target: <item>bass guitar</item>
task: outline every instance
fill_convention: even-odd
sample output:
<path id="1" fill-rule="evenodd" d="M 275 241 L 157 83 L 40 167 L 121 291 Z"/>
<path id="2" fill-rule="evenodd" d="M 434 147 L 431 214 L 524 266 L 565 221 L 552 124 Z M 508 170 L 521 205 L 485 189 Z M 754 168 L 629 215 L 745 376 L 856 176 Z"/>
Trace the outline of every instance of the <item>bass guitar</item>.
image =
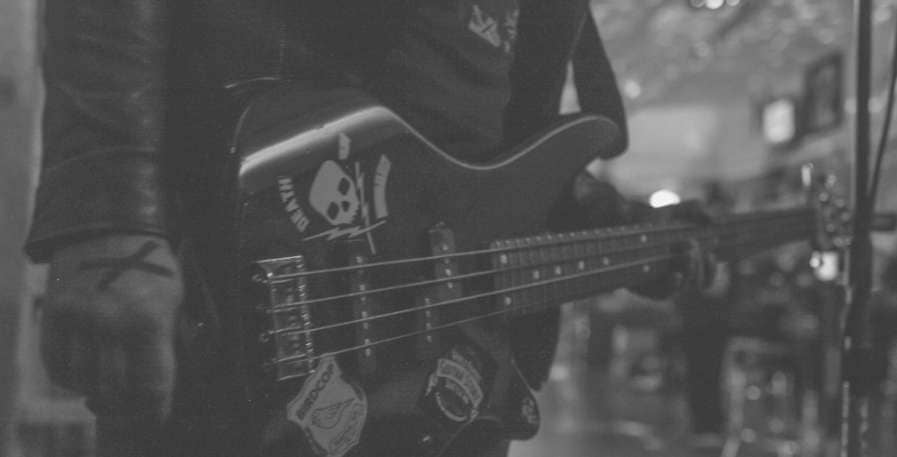
<path id="1" fill-rule="evenodd" d="M 434 456 L 475 455 L 481 435 L 521 440 L 536 434 L 540 416 L 526 379 L 519 373 L 510 334 L 516 322 L 572 300 L 664 277 L 696 250 L 712 251 L 722 260 L 746 256 L 781 244 L 820 237 L 820 212 L 815 206 L 731 216 L 709 226 L 670 223 L 559 231 L 551 225 L 552 213 L 569 189 L 573 177 L 593 158 L 609 151 L 620 134 L 616 124 L 596 115 L 570 117 L 516 151 L 487 164 L 469 164 L 446 155 L 388 109 L 354 90 L 311 92 L 281 84 L 244 98 L 223 125 L 235 132 L 223 146 L 228 158 L 214 165 L 216 202 L 204 202 L 194 238 L 198 284 L 192 314 L 182 355 L 172 436 L 184 454 L 247 457 Z"/>

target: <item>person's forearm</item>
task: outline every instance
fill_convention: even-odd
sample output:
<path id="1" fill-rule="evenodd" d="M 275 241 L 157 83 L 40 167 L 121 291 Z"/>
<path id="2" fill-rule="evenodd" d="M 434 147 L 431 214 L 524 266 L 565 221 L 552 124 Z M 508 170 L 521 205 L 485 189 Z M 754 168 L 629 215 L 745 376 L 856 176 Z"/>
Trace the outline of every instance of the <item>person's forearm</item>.
<path id="1" fill-rule="evenodd" d="M 167 235 L 165 199 L 162 189 L 161 150 L 163 139 L 168 48 L 169 0 L 48 0 L 46 7 L 46 37 L 44 76 L 47 94 L 44 111 L 43 133 L 44 147 L 43 168 L 27 250 L 35 261 L 45 261 L 53 250 L 61 244 L 96 234 L 116 231 Z"/>

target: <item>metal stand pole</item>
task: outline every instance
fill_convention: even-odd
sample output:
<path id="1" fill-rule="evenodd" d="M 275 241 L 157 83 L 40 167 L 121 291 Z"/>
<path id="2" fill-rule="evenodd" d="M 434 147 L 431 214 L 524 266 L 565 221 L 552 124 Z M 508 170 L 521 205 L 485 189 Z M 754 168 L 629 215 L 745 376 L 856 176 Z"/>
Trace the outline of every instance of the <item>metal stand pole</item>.
<path id="1" fill-rule="evenodd" d="M 871 20 L 872 0 L 856 0 L 856 110 L 855 133 L 855 155 L 853 189 L 854 206 L 853 223 L 853 237 L 848 259 L 848 283 L 846 294 L 848 310 L 843 339 L 843 356 L 841 448 L 841 457 L 867 457 L 868 453 L 866 437 L 869 416 L 870 372 L 872 346 L 869 301 L 872 273 L 870 230 L 872 208 L 868 196 L 870 141 L 870 123 L 868 105 L 870 92 L 871 40 Z"/>

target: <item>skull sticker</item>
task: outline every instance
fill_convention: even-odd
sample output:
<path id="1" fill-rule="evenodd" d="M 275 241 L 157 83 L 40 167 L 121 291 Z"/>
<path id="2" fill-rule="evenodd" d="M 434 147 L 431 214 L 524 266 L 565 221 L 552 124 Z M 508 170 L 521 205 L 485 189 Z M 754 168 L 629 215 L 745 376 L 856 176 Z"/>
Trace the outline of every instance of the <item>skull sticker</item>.
<path id="1" fill-rule="evenodd" d="M 344 171 L 340 165 L 333 161 L 326 161 L 321 166 L 311 186 L 309 198 L 311 206 L 331 224 L 335 226 L 352 224 L 357 216 L 360 206 L 358 191 L 352 178 Z"/>
<path id="2" fill-rule="evenodd" d="M 316 222 L 309 219 L 298 205 L 291 177 L 283 177 L 278 181 L 283 205 L 297 229 L 304 234 L 309 227 L 316 233 L 305 235 L 304 240 L 324 239 L 328 241 L 344 238 L 366 237 L 372 254 L 377 252 L 371 231 L 386 223 L 389 214 L 386 191 L 392 164 L 386 155 L 359 157 L 352 157 L 352 140 L 347 134 L 341 133 L 336 139 L 337 160 L 326 160 L 322 162 L 315 175 L 307 194 L 308 205 L 331 227 L 319 230 L 315 226 Z"/>

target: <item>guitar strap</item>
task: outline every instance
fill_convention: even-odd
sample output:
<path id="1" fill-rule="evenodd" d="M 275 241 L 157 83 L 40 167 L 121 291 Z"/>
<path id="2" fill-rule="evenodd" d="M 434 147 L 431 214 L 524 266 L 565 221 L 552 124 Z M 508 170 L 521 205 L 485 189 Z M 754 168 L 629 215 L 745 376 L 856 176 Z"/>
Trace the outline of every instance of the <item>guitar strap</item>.
<path id="1" fill-rule="evenodd" d="M 612 67 L 609 61 L 593 15 L 588 8 L 572 57 L 574 82 L 582 111 L 602 115 L 614 120 L 620 128 L 621 133 L 619 143 L 616 148 L 610 149 L 619 154 L 625 150 L 628 140 L 628 133 L 622 98 L 617 86 Z"/>

